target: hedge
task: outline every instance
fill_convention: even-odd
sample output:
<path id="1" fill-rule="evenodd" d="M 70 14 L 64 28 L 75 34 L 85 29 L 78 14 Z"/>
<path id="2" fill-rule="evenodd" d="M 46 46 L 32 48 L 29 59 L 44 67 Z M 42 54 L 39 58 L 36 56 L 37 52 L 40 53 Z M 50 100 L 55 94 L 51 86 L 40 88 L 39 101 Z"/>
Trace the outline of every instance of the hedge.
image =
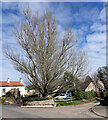
<path id="1" fill-rule="evenodd" d="M 91 99 L 97 97 L 97 96 L 96 92 L 90 91 L 86 91 L 88 92 L 83 91 L 79 88 L 75 88 L 74 90 L 73 88 L 72 94 L 76 100 L 89 99 Z"/>
<path id="2" fill-rule="evenodd" d="M 108 91 L 104 91 L 104 99 L 108 100 Z"/>
<path id="3" fill-rule="evenodd" d="M 87 92 L 83 92 L 83 99 L 91 99 L 95 97 L 97 97 L 96 92 L 93 92 L 89 91 Z"/>
<path id="4" fill-rule="evenodd" d="M 75 88 L 74 90 L 73 88 L 72 94 L 76 100 L 82 100 L 83 98 L 83 91 L 79 88 Z"/>
<path id="5" fill-rule="evenodd" d="M 51 98 L 41 97 L 26 97 L 22 99 L 24 100 L 22 101 L 38 101 L 49 100 Z"/>

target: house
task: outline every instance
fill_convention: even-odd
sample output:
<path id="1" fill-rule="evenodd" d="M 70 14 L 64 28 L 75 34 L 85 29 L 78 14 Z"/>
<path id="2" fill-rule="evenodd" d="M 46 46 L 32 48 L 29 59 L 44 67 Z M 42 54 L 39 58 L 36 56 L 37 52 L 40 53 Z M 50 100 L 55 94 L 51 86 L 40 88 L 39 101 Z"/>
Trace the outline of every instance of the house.
<path id="1" fill-rule="evenodd" d="M 71 88 L 71 89 L 75 88 L 79 88 L 83 90 L 84 91 L 98 91 L 98 89 L 92 80 L 90 76 L 86 76 L 83 81 L 83 82 Z"/>
<path id="2" fill-rule="evenodd" d="M 78 88 L 80 88 L 84 91 L 97 91 L 98 90 L 91 78 L 90 76 L 86 76 L 85 81 L 79 85 L 78 84 Z"/>
<path id="3" fill-rule="evenodd" d="M 87 92 L 88 91 L 98 91 L 98 89 L 95 85 L 90 76 L 86 76 L 86 77 L 82 79 L 84 80 L 80 80 L 83 82 L 81 82 L 75 86 L 70 85 L 68 88 L 64 88 L 59 91 L 58 94 L 62 93 L 66 93 L 68 90 L 68 92 L 72 92 L 74 88 L 80 88 L 82 90 Z"/>
<path id="4" fill-rule="evenodd" d="M 8 92 L 15 88 L 19 90 L 21 95 L 24 97 L 24 96 L 26 93 L 26 88 L 23 84 L 22 79 L 21 77 L 19 81 L 10 81 L 9 77 L 7 81 L 0 81 L 0 96 L 1 98 L 3 94 L 4 95 Z"/>

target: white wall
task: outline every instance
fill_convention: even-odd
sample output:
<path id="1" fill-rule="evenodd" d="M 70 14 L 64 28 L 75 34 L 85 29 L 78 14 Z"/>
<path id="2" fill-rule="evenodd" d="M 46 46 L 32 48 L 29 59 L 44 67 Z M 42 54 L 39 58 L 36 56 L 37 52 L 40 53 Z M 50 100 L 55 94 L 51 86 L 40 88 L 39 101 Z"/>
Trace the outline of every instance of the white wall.
<path id="1" fill-rule="evenodd" d="M 5 93 L 14 88 L 17 88 L 15 89 L 19 88 L 20 94 L 24 96 L 25 94 L 25 87 L 24 86 L 21 86 L 17 87 L 0 87 L 0 97 L 2 97 L 2 90 L 5 89 Z"/>
<path id="2" fill-rule="evenodd" d="M 92 91 L 90 90 L 96 91 L 95 85 L 94 85 L 92 81 L 87 88 L 86 87 L 85 91 Z"/>

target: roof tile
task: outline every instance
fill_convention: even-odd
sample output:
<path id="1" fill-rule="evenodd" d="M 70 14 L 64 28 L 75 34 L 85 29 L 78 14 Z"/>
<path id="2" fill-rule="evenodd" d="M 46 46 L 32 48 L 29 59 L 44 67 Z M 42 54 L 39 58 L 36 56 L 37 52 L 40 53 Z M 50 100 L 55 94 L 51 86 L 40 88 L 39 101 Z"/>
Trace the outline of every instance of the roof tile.
<path id="1" fill-rule="evenodd" d="M 6 81 L 0 81 L 0 86 L 23 86 L 23 83 L 21 83 L 18 81 L 10 81 L 9 83 Z"/>

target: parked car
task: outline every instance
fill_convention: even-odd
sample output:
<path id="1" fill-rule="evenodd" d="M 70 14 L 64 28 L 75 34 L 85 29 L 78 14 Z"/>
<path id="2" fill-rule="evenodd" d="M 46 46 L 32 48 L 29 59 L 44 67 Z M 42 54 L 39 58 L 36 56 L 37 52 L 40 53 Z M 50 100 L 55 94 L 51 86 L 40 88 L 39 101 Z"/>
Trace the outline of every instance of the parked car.
<path id="1" fill-rule="evenodd" d="M 61 94 L 55 97 L 57 99 L 72 99 L 73 101 L 72 93 L 71 92 L 68 92 L 64 93 L 59 93 Z"/>
<path id="2" fill-rule="evenodd" d="M 66 98 L 66 94 L 64 93 L 62 93 L 54 98 L 59 99 L 65 99 Z"/>

